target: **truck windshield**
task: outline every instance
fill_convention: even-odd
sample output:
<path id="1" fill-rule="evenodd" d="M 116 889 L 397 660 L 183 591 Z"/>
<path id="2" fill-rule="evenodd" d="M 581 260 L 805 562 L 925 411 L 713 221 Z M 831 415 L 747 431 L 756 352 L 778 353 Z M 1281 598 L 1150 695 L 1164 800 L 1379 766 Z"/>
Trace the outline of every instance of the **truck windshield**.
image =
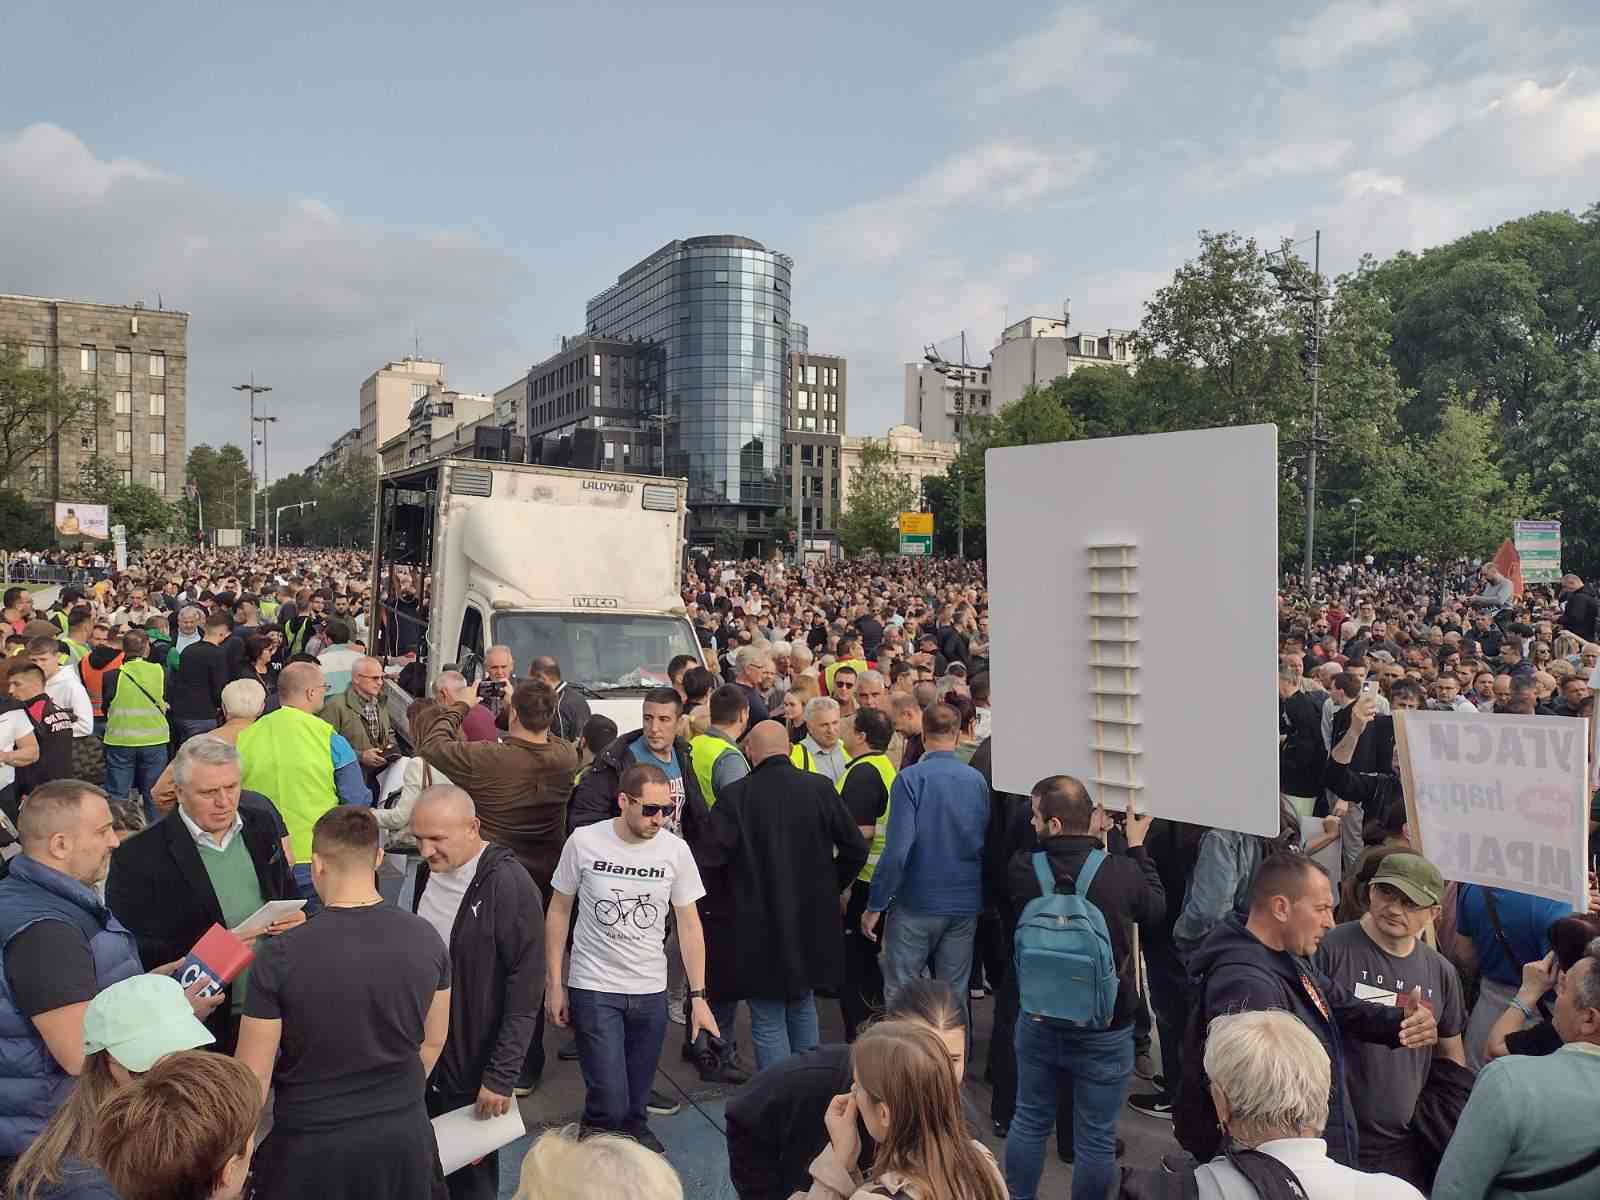
<path id="1" fill-rule="evenodd" d="M 511 612 L 493 616 L 493 641 L 509 646 L 520 673 L 527 674 L 527 665 L 536 657 L 547 655 L 556 659 L 566 680 L 594 693 L 669 685 L 668 663 L 679 654 L 690 654 L 700 661 L 700 655 L 686 620 L 672 617 L 611 614 Z"/>

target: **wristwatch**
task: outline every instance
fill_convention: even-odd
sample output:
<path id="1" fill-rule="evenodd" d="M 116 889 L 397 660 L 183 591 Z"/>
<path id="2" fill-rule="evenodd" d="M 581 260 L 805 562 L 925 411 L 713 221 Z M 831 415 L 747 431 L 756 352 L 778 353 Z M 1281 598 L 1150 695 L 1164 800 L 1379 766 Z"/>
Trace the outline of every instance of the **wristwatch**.
<path id="1" fill-rule="evenodd" d="M 1509 1002 L 1509 1006 L 1518 1009 L 1527 1020 L 1534 1020 L 1538 1019 L 1538 1014 L 1518 997 L 1514 995 Z"/>
<path id="2" fill-rule="evenodd" d="M 705 999 L 707 994 L 705 989 L 690 989 L 687 994 L 690 999 Z"/>

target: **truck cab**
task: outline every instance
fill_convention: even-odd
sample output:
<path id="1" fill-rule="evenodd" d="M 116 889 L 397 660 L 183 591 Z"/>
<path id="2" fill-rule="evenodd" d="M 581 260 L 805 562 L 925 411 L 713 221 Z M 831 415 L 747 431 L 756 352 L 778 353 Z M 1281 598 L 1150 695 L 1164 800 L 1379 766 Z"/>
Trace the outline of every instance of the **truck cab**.
<path id="1" fill-rule="evenodd" d="M 472 682 L 480 678 L 489 647 L 509 646 L 517 678 L 526 678 L 536 656 L 555 657 L 568 684 L 585 696 L 592 711 L 612 717 L 623 732 L 639 727 L 641 697 L 651 688 L 668 685 L 667 665 L 679 653 L 702 657 L 679 592 L 686 507 L 685 480 L 461 459 L 444 459 L 389 473 L 379 479 L 376 512 L 372 626 L 375 653 L 406 668 L 390 676 L 389 701 L 399 731 L 409 734 L 403 712 L 415 695 L 430 695 L 440 672 L 454 666 Z"/>

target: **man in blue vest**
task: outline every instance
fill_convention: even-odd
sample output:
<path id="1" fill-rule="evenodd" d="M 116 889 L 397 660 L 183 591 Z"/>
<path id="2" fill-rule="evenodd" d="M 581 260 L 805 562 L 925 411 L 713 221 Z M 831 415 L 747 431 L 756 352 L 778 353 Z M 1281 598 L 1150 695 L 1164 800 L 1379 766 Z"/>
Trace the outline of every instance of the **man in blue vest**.
<path id="1" fill-rule="evenodd" d="M 70 1091 L 84 1063 L 83 1020 L 89 1001 L 104 987 L 143 972 L 133 936 L 107 911 L 95 888 L 105 878 L 117 841 L 105 792 L 78 780 L 59 780 L 37 787 L 29 796 L 18 821 L 22 854 L 12 861 L 9 877 L 0 882 L 0 1163 L 1 1176 L 37 1136 Z M 193 1001 L 202 1018 L 216 1005 L 213 1001 Z"/>

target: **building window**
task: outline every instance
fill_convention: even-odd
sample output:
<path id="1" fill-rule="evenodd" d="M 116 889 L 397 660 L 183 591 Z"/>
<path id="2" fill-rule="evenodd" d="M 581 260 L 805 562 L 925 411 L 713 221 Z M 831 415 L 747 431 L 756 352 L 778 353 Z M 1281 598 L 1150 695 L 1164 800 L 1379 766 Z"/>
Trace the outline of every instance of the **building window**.
<path id="1" fill-rule="evenodd" d="M 159 494 L 164 495 L 166 490 L 166 472 L 155 470 L 150 473 L 150 487 Z"/>
<path id="2" fill-rule="evenodd" d="M 124 486 L 131 486 L 133 474 L 132 470 L 126 468 L 119 471 L 119 482 Z"/>
<path id="3" fill-rule="evenodd" d="M 127 415 L 131 413 L 131 391 L 116 391 L 114 399 L 114 413 L 118 415 Z"/>
<path id="4" fill-rule="evenodd" d="M 29 345 L 27 349 L 27 364 L 30 369 L 43 369 L 46 365 L 46 353 L 44 345 Z"/>
<path id="5" fill-rule="evenodd" d="M 92 374 L 97 373 L 97 349 L 92 346 L 81 346 L 80 351 L 80 372 L 84 374 Z"/>
<path id="6" fill-rule="evenodd" d="M 793 449 L 792 444 L 784 444 L 782 448 L 782 464 L 787 467 L 792 466 L 793 456 Z"/>
<path id="7" fill-rule="evenodd" d="M 165 455 L 165 436 L 164 432 L 153 431 L 149 433 L 149 452 L 153 455 Z"/>
<path id="8" fill-rule="evenodd" d="M 120 348 L 115 351 L 115 373 L 119 376 L 130 376 L 132 371 L 131 358 L 131 352 Z"/>
<path id="9" fill-rule="evenodd" d="M 807 364 L 805 369 L 806 377 L 805 382 L 809 385 L 815 385 L 817 382 L 816 364 Z"/>
<path id="10" fill-rule="evenodd" d="M 814 447 L 808 443 L 801 446 L 801 463 L 804 465 L 813 465 Z"/>
<path id="11" fill-rule="evenodd" d="M 165 378 L 165 356 L 163 352 L 151 352 L 149 356 L 149 364 L 148 375 L 153 378 Z"/>
<path id="12" fill-rule="evenodd" d="M 426 396 L 428 388 L 426 384 L 413 382 L 409 385 L 410 393 L 410 399 L 414 402 Z"/>
<path id="13" fill-rule="evenodd" d="M 607 468 L 613 467 L 615 463 L 615 454 L 616 444 L 607 440 L 604 444 L 604 463 Z"/>
<path id="14" fill-rule="evenodd" d="M 129 453 L 131 450 L 131 431 L 127 430 L 117 430 L 115 433 L 115 449 L 117 453 Z"/>
<path id="15" fill-rule="evenodd" d="M 29 466 L 29 481 L 30 489 L 35 492 L 42 492 L 44 488 L 44 467 L 40 465 Z"/>
<path id="16" fill-rule="evenodd" d="M 601 390 L 599 385 L 592 385 L 592 404 L 597 408 L 600 404 L 600 392 Z"/>
<path id="17" fill-rule="evenodd" d="M 97 447 L 97 440 L 96 431 L 93 427 L 80 432 L 80 448 L 93 454 Z"/>
<path id="18" fill-rule="evenodd" d="M 165 416 L 165 395 L 162 393 L 151 393 L 149 397 L 149 415 L 154 416 Z"/>
<path id="19" fill-rule="evenodd" d="M 601 373 L 601 356 L 597 353 L 592 355 L 592 374 L 598 378 Z"/>

